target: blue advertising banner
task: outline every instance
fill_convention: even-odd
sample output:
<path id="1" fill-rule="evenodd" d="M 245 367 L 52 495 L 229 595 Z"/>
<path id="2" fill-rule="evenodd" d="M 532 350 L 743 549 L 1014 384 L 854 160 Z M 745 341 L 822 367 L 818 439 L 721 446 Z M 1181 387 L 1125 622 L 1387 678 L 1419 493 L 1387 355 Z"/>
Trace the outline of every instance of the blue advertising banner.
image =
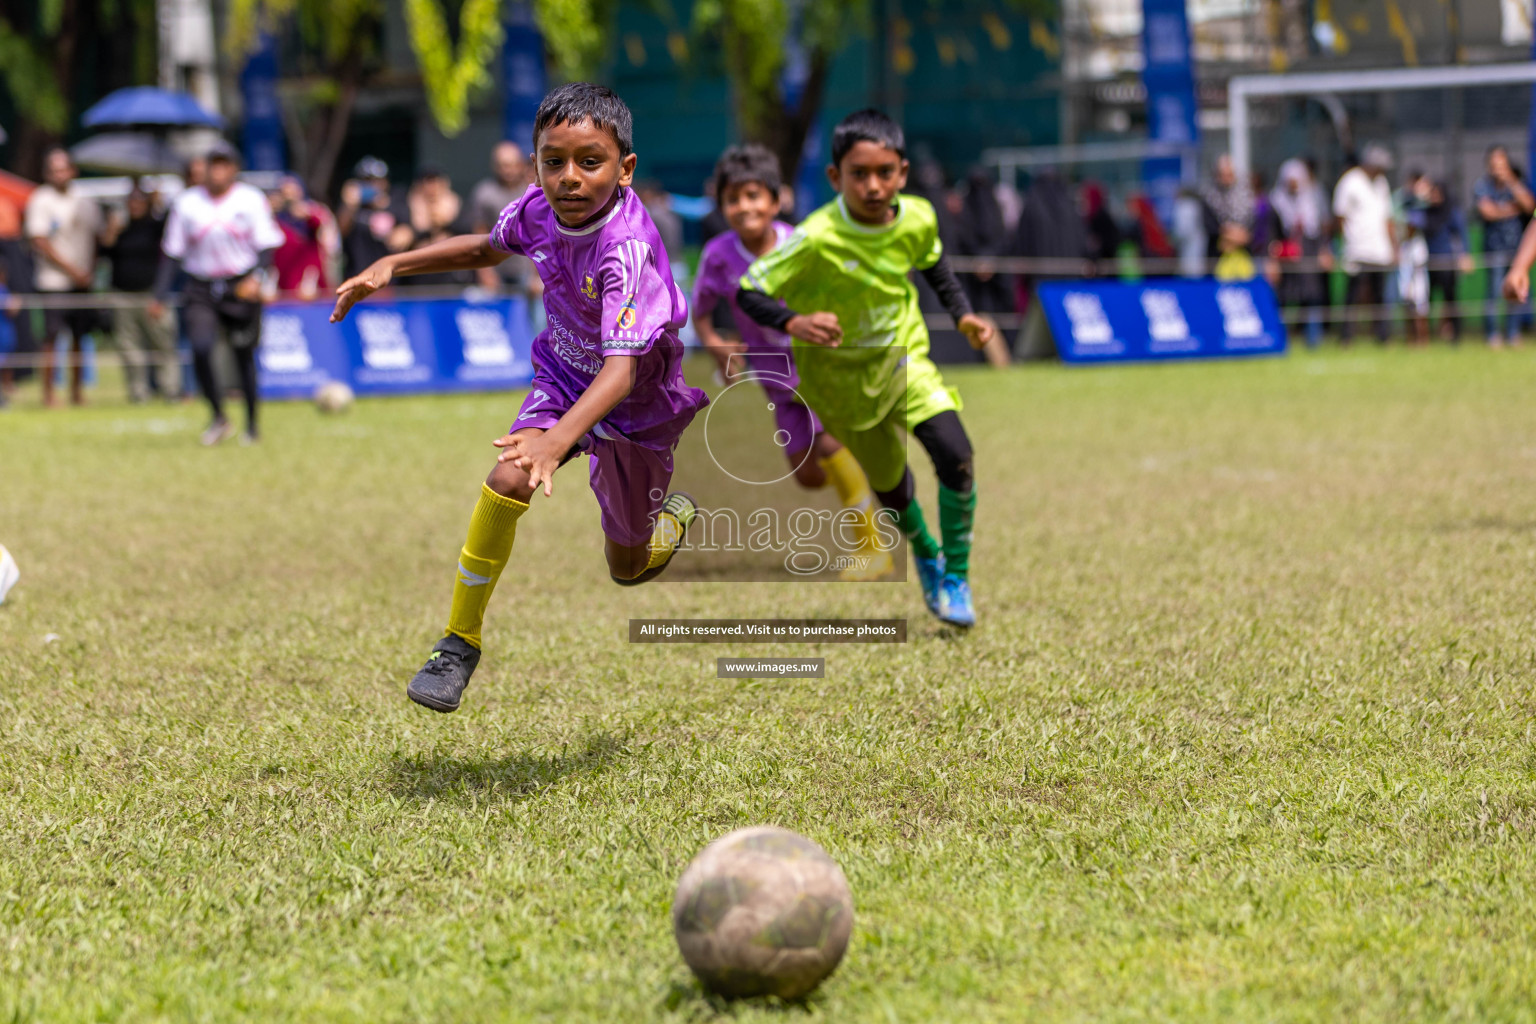
<path id="1" fill-rule="evenodd" d="M 528 303 L 521 296 L 479 302 L 461 299 L 376 301 L 354 308 L 342 324 L 329 323 L 329 303 L 275 302 L 263 314 L 261 345 L 257 352 L 260 391 L 268 399 L 310 398 L 319 386 L 333 380 L 347 384 L 359 395 L 406 394 L 509 389 L 527 385 L 534 371 L 529 356 L 533 334 Z"/>
<path id="2" fill-rule="evenodd" d="M 1196 95 L 1185 0 L 1143 0 L 1143 82 L 1145 86 L 1149 141 L 1188 146 L 1193 153 L 1199 142 Z M 1165 225 L 1172 224 L 1174 202 L 1185 175 L 1184 158 L 1177 156 L 1150 157 L 1143 163 L 1143 179 L 1156 212 Z"/>
<path id="3" fill-rule="evenodd" d="M 1037 294 L 1062 361 L 1078 364 L 1211 358 L 1284 354 L 1287 338 L 1273 291 L 1264 279 L 1227 283 L 1209 279 L 1151 279 L 1138 283 L 1086 281 L 1041 283 Z"/>

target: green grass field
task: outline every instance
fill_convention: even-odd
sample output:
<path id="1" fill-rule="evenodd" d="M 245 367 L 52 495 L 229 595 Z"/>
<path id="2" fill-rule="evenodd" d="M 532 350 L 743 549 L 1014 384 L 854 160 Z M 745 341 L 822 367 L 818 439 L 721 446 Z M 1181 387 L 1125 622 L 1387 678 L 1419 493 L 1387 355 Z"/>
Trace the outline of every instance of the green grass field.
<path id="1" fill-rule="evenodd" d="M 526 518 L 487 625 L 487 656 L 459 714 L 438 716 L 407 703 L 402 688 L 440 629 L 467 514 L 515 396 L 363 401 L 349 416 L 325 419 L 306 405 L 270 405 L 261 447 L 200 450 L 201 408 L 100 405 L 82 412 L 36 410 L 34 393 L 0 416 L 0 535 L 24 573 L 0 620 L 0 1020 L 387 1021 L 822 1019 L 833 1021 L 1281 1021 L 1536 1020 L 1536 640 L 1536 360 L 1472 347 L 1456 352 L 1355 351 L 1243 364 L 951 372 L 963 391 L 983 488 L 975 581 L 982 624 L 961 638 L 925 618 L 916 585 L 685 584 L 614 588 L 603 569 L 594 503 L 576 466 Z M 668 907 L 681 868 L 714 835 L 766 821 L 812 836 L 845 866 L 858 910 L 844 966 L 804 1008 L 708 1001 L 675 953 Z M 629 646 L 629 616 L 909 616 L 906 646 Z M 825 655 L 827 679 L 772 682 L 715 680 L 714 657 L 752 654 Z"/>

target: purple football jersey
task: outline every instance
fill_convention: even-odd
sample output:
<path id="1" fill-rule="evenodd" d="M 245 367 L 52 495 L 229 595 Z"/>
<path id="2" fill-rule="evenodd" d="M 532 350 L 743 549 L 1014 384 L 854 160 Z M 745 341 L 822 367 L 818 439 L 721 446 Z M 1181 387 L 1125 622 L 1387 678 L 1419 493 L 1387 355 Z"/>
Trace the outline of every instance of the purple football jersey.
<path id="1" fill-rule="evenodd" d="M 790 337 L 786 334 L 758 324 L 740 310 L 735 301 L 741 278 L 756 259 L 744 246 L 734 231 L 726 231 L 709 240 L 702 249 L 694 290 L 693 307 L 696 316 L 707 317 L 721 301 L 729 304 L 741 341 L 745 346 L 753 369 L 779 376 L 784 372 L 780 367 L 787 366 L 789 377 L 781 384 L 792 388 L 798 386 L 798 376 L 793 366 Z M 772 226 L 779 245 L 794 231 L 793 226 L 776 220 Z M 762 353 L 773 353 L 775 358 L 765 361 L 751 358 Z"/>
<path id="2" fill-rule="evenodd" d="M 550 378 L 575 395 L 587 390 L 607 355 L 637 356 L 637 378 L 632 392 L 603 418 L 602 425 L 647 448 L 670 449 L 707 399 L 703 391 L 686 385 L 681 370 L 683 347 L 676 332 L 687 322 L 687 300 L 674 281 L 663 242 L 639 198 L 627 188 L 606 218 L 577 231 L 561 225 L 538 185 L 532 185 L 523 196 L 502 211 L 489 237 L 492 247 L 532 259 L 543 282 L 548 325 L 533 342 L 531 356 L 538 377 Z"/>

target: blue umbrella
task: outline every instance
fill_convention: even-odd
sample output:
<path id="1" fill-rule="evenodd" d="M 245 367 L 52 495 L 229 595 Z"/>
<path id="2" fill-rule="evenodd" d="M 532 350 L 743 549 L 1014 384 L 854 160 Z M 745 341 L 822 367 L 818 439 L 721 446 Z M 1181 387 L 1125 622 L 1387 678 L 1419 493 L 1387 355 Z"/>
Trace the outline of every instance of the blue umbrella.
<path id="1" fill-rule="evenodd" d="M 222 128 L 224 122 L 221 117 L 206 110 L 187 94 L 151 87 L 132 87 L 116 90 L 88 109 L 82 116 L 82 124 L 86 127 L 137 125 L 153 125 L 165 127 L 201 127 Z"/>

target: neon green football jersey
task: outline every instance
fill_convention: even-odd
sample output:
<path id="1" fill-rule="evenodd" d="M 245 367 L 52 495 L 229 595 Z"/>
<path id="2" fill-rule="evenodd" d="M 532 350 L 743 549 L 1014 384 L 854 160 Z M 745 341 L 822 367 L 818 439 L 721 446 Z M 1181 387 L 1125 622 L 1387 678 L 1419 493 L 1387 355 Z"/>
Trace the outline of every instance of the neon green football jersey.
<path id="1" fill-rule="evenodd" d="M 933 266 L 943 254 L 932 204 L 917 196 L 899 195 L 895 219 L 878 228 L 851 219 L 840 197 L 809 215 L 784 242 L 749 266 L 740 286 L 774 296 L 798 313 L 835 312 L 843 331 L 841 345 L 833 350 L 795 339 L 794 352 L 802 397 L 822 418 L 853 429 L 865 429 L 880 421 L 904 398 L 906 386 L 904 367 L 909 356 L 925 364 L 930 341 L 909 271 Z"/>

